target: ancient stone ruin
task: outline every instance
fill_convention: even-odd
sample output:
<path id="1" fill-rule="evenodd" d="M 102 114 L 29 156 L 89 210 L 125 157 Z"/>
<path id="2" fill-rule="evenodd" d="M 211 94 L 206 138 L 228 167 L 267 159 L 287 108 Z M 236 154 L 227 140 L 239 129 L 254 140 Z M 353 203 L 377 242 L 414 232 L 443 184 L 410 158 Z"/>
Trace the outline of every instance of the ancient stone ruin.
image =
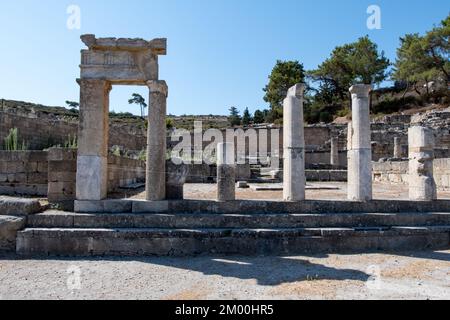
<path id="1" fill-rule="evenodd" d="M 304 126 L 304 84 L 300 83 L 289 89 L 284 100 L 284 127 L 281 135 L 279 128 L 259 128 L 253 136 L 242 130 L 225 139 L 227 132 L 216 130 L 218 143 L 212 144 L 216 163 L 212 165 L 203 163 L 185 164 L 166 160 L 167 152 L 171 147 L 166 126 L 168 87 L 165 81 L 159 79 L 158 57 L 167 53 L 166 39 L 143 40 L 133 39 L 97 38 L 93 35 L 84 35 L 81 40 L 88 47 L 81 52 L 80 95 L 80 111 L 78 127 L 78 149 L 52 148 L 44 151 L 0 152 L 0 193 L 27 191 L 29 195 L 46 196 L 54 210 L 49 210 L 36 200 L 0 197 L 0 250 L 14 250 L 21 255 L 191 255 L 208 253 L 217 254 L 280 254 L 449 248 L 450 242 L 450 200 L 438 199 L 438 193 L 450 189 L 450 134 L 441 123 L 447 118 L 444 111 L 439 118 L 429 114 L 420 119 L 404 116 L 387 118 L 371 124 L 369 97 L 372 85 L 357 84 L 349 88 L 352 99 L 352 120 L 348 125 Z M 150 103 L 146 147 L 146 161 L 110 155 L 110 132 L 117 141 L 119 136 L 110 130 L 109 111 L 109 94 L 114 85 L 148 86 Z M 379 199 L 373 186 L 380 182 L 407 187 L 409 199 Z M 259 187 L 269 192 L 271 199 L 243 198 L 237 186 L 249 189 L 249 183 L 256 171 L 267 174 L 265 179 L 258 177 Z M 128 196 L 112 197 L 117 188 L 124 187 L 145 181 L 145 200 Z M 312 181 L 334 181 L 348 182 L 342 190 L 311 185 Z M 197 198 L 185 198 L 187 183 L 196 183 Z M 203 198 L 205 183 L 215 191 L 213 198 Z M 202 154 L 205 141 L 201 140 L 190 151 Z M 314 193 L 321 188 L 332 191 L 319 200 Z M 8 117 L 0 119 L 2 126 L 19 115 L 6 112 Z M 262 153 L 264 139 L 278 142 Z M 266 164 L 255 166 L 245 161 L 265 159 Z M 239 150 L 233 140 L 251 141 Z M 202 132 L 187 133 L 191 140 L 196 140 Z M 62 131 L 73 130 L 73 124 L 67 127 L 57 122 Z M 2 111 L 14 109 L 2 103 Z M 340 196 L 332 199 L 333 190 Z M 274 190 L 281 192 L 278 199 Z"/>
<path id="2" fill-rule="evenodd" d="M 104 200 L 107 196 L 107 176 L 108 130 L 109 94 L 113 85 L 135 85 L 148 86 L 150 93 L 149 119 L 146 187 L 148 200 L 165 200 L 166 128 L 165 118 L 166 114 L 166 100 L 168 93 L 168 88 L 164 81 L 159 80 L 158 55 L 166 55 L 166 39 L 155 39 L 151 41 L 136 39 L 97 38 L 93 35 L 84 35 L 81 40 L 89 49 L 81 51 L 81 72 L 79 81 L 80 87 L 80 108 L 79 141 L 77 165 L 77 183 L 76 196 L 78 200 Z"/>

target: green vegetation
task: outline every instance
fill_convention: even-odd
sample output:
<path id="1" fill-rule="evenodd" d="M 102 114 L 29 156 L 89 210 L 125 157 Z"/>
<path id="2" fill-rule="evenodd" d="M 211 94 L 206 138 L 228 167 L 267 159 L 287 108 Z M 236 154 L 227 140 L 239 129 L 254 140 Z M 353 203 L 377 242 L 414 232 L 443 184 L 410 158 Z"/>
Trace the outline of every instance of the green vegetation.
<path id="1" fill-rule="evenodd" d="M 70 134 L 69 134 L 67 139 L 64 145 L 65 148 L 72 149 L 76 149 L 78 148 L 78 144 L 77 137 L 78 136 L 74 135 L 73 139 Z"/>
<path id="2" fill-rule="evenodd" d="M 144 98 L 139 94 L 133 92 L 131 100 L 130 98 L 128 102 L 130 104 L 136 104 L 140 106 L 141 112 L 141 118 L 144 118 L 144 111 L 146 107 L 147 109 L 147 105 Z"/>
<path id="3" fill-rule="evenodd" d="M 394 68 L 392 79 L 406 83 L 406 91 L 411 87 L 420 95 L 419 87 L 425 87 L 428 95 L 430 92 L 428 83 L 432 81 L 445 82 L 450 82 L 450 47 L 449 43 L 450 31 L 450 14 L 441 24 L 425 34 L 425 36 L 421 36 L 417 33 L 413 34 L 408 34 L 400 39 L 400 47 L 397 51 L 397 58 Z"/>
<path id="4" fill-rule="evenodd" d="M 265 121 L 270 122 L 276 122 L 277 119 L 281 119 L 283 115 L 282 108 L 283 101 L 287 94 L 288 89 L 297 83 L 304 82 L 305 80 L 305 71 L 303 65 L 298 61 L 284 61 L 278 60 L 269 77 L 269 82 L 263 90 L 265 93 L 264 100 L 271 106 L 265 117 Z"/>
<path id="5" fill-rule="evenodd" d="M 22 141 L 22 144 L 19 144 L 18 139 L 18 129 L 16 128 L 11 128 L 8 135 L 4 140 L 4 149 L 7 151 L 24 151 L 28 149 L 27 145 L 26 145 L 25 141 Z"/>
<path id="6" fill-rule="evenodd" d="M 252 117 L 251 116 L 248 108 L 247 107 L 244 111 L 242 119 L 242 124 L 245 126 L 249 126 L 252 120 Z"/>
<path id="7" fill-rule="evenodd" d="M 229 110 L 230 114 L 228 118 L 229 124 L 232 126 L 237 126 L 241 125 L 242 120 L 239 112 L 237 108 L 235 107 L 231 107 Z"/>
<path id="8" fill-rule="evenodd" d="M 71 101 L 67 101 L 65 102 L 68 107 L 72 109 L 78 109 L 79 107 L 79 103 L 77 102 Z"/>

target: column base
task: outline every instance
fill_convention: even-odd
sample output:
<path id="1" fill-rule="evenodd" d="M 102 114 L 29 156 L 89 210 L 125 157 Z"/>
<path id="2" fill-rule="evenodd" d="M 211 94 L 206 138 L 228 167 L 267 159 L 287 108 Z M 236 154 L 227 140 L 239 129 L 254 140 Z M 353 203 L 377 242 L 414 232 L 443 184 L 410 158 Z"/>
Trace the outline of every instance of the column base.
<path id="1" fill-rule="evenodd" d="M 76 190 L 76 196 L 77 200 L 102 200 L 107 198 L 107 169 L 108 163 L 106 157 L 96 156 L 79 156 L 77 158 L 77 167 Z"/>

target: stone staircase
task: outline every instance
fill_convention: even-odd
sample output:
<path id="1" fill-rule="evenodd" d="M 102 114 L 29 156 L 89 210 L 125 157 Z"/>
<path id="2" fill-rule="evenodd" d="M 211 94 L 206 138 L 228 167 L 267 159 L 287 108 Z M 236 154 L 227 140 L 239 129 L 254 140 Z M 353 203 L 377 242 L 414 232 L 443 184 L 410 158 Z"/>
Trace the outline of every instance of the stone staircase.
<path id="1" fill-rule="evenodd" d="M 191 210 L 192 204 L 184 206 L 186 210 L 157 210 L 150 212 L 98 213 L 70 213 L 55 211 L 48 211 L 28 217 L 26 229 L 17 234 L 17 253 L 21 255 L 102 256 L 181 256 L 203 254 L 233 254 L 252 255 L 334 253 L 410 250 L 439 249 L 450 249 L 450 212 L 423 212 L 410 213 L 395 206 L 390 206 L 395 213 L 386 212 L 378 213 L 359 213 L 353 210 L 335 210 L 339 213 L 311 212 L 293 204 L 274 210 L 269 213 L 258 210 L 236 210 L 233 206 L 225 208 L 226 204 L 197 206 L 195 210 Z M 404 209 L 411 208 L 408 204 Z"/>

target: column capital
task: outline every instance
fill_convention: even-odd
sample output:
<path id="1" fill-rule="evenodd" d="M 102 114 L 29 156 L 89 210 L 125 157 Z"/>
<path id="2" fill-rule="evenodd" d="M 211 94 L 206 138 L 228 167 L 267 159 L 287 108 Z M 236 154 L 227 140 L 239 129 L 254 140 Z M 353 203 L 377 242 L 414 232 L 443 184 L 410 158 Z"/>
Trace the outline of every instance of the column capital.
<path id="1" fill-rule="evenodd" d="M 373 86 L 372 85 L 362 84 L 357 84 L 355 85 L 351 86 L 349 90 L 352 95 L 355 95 L 359 97 L 368 97 L 370 92 L 373 90 Z"/>
<path id="2" fill-rule="evenodd" d="M 104 86 L 104 87 L 108 92 L 112 90 L 112 84 L 110 81 L 101 79 L 93 79 L 79 78 L 75 81 L 81 86 L 92 86 L 90 87 L 97 85 Z"/>
<path id="3" fill-rule="evenodd" d="M 151 81 L 147 81 L 146 83 L 150 90 L 150 93 L 160 93 L 166 96 L 167 98 L 168 94 L 168 87 L 166 81 L 162 80 L 149 80 Z"/>
<path id="4" fill-rule="evenodd" d="M 304 93 L 305 88 L 305 84 L 301 83 L 297 83 L 299 84 L 296 84 L 290 88 L 289 89 L 287 93 L 287 97 L 292 96 L 299 98 L 302 98 Z"/>

